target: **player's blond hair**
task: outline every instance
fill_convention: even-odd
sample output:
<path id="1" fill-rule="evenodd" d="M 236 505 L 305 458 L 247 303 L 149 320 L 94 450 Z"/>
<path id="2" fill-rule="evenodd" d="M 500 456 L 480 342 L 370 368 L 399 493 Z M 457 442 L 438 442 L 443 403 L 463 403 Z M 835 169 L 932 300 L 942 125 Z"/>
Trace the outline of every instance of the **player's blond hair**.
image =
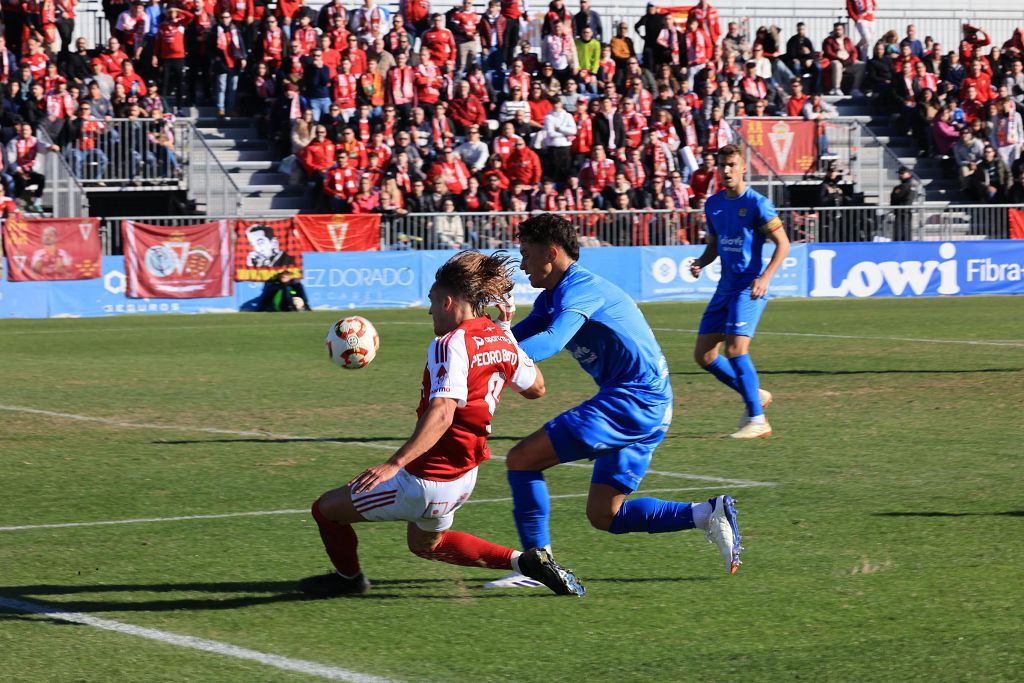
<path id="1" fill-rule="evenodd" d="M 501 250 L 489 256 L 473 249 L 456 254 L 437 270 L 435 277 L 435 287 L 442 289 L 454 297 L 470 303 L 476 317 L 482 316 L 487 306 L 500 303 L 512 291 L 514 284 L 512 278 L 514 258 Z"/>

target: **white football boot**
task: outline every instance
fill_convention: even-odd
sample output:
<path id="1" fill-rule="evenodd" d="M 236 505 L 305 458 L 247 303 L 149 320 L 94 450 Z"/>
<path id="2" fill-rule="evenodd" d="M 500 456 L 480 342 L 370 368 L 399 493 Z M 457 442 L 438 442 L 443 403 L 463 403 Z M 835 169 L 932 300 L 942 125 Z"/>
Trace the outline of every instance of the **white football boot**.
<path id="1" fill-rule="evenodd" d="M 546 587 L 542 583 L 517 572 L 513 572 L 505 576 L 490 582 L 484 584 L 483 588 L 541 588 Z"/>
<path id="2" fill-rule="evenodd" d="M 737 431 L 731 434 L 729 438 L 738 439 L 749 439 L 766 438 L 772 436 L 772 428 L 768 422 L 747 422 L 744 426 Z"/>
<path id="3" fill-rule="evenodd" d="M 741 545 L 741 536 L 738 529 L 737 514 L 733 498 L 728 495 L 721 495 L 708 500 L 714 508 L 709 518 L 706 539 L 717 545 L 724 559 L 726 572 L 736 573 L 741 563 L 740 554 L 743 549 Z"/>

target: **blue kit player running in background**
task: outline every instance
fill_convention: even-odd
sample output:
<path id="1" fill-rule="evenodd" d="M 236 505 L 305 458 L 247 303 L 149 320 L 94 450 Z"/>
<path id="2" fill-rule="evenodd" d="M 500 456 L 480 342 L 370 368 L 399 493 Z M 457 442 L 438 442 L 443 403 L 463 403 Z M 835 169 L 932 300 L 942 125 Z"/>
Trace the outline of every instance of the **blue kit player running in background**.
<path id="1" fill-rule="evenodd" d="M 616 534 L 636 532 L 658 533 L 700 528 L 721 550 L 727 571 L 735 572 L 739 565 L 740 539 L 732 497 L 723 494 L 700 503 L 673 502 L 649 497 L 627 499 L 640 485 L 656 447 L 664 438 L 671 421 L 673 399 L 666 360 L 643 314 L 624 290 L 578 265 L 579 247 L 575 229 L 567 219 L 550 213 L 531 217 L 519 226 L 521 265 L 533 287 L 542 289 L 529 316 L 511 328 L 514 336 L 530 356 L 540 362 L 566 348 L 598 385 L 597 395 L 557 417 L 513 447 L 506 460 L 517 528 L 525 547 L 550 548 L 549 518 L 550 500 L 543 470 L 562 463 L 591 459 L 594 464 L 586 512 L 593 527 Z M 494 588 L 530 584 L 513 575 L 487 585 Z M 510 324 L 512 307 L 504 307 L 498 323 Z"/>
<path id="2" fill-rule="evenodd" d="M 771 200 L 745 186 L 746 165 L 742 153 L 736 146 L 728 145 L 718 151 L 719 168 L 724 189 L 708 198 L 705 205 L 707 232 L 705 252 L 691 265 L 691 274 L 695 277 L 717 258 L 721 258 L 721 276 L 717 288 L 702 317 L 694 353 L 696 362 L 720 381 L 739 393 L 746 405 L 733 439 L 750 439 L 771 436 L 772 430 L 764 415 L 764 409 L 772 400 L 771 393 L 760 388 L 758 375 L 749 353 L 749 345 L 767 301 L 766 296 L 771 279 L 782 264 L 789 251 L 789 241 Z M 766 241 L 774 242 L 775 250 L 768 265 L 762 270 L 762 251 Z M 718 345 L 725 341 L 724 358 L 718 354 Z"/>

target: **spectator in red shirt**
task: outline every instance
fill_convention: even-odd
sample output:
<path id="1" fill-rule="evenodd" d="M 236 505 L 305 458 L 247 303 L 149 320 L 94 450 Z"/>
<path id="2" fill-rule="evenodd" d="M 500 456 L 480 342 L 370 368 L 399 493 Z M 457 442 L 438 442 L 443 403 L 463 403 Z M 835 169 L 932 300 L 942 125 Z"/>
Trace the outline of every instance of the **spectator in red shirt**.
<path id="1" fill-rule="evenodd" d="M 463 136 L 471 126 L 481 126 L 485 124 L 486 118 L 486 112 L 483 105 L 477 97 L 470 92 L 470 84 L 466 81 L 459 81 L 456 97 L 450 102 L 449 113 L 455 124 L 457 133 Z"/>
<path id="2" fill-rule="evenodd" d="M 185 28 L 194 18 L 193 14 L 175 7 L 170 7 L 164 20 L 159 25 L 155 39 L 154 55 L 152 59 L 153 68 L 160 66 L 162 75 L 161 91 L 165 97 L 170 98 L 173 90 L 175 108 L 180 109 L 184 101 L 185 47 Z"/>
<path id="3" fill-rule="evenodd" d="M 422 49 L 428 50 L 433 63 L 439 65 L 444 64 L 447 60 L 456 58 L 456 46 L 453 33 L 444 26 L 444 16 L 436 12 L 432 17 L 432 28 L 424 33 L 421 38 Z"/>
<path id="4" fill-rule="evenodd" d="M 803 86 L 800 78 L 793 78 L 790 84 L 792 94 L 787 103 L 786 115 L 790 117 L 800 117 L 804 104 L 811 98 L 803 92 Z"/>
<path id="5" fill-rule="evenodd" d="M 315 138 L 299 154 L 299 161 L 307 176 L 318 185 L 322 184 L 327 170 L 335 164 L 336 146 L 327 137 L 327 129 L 321 125 L 317 125 L 315 131 Z"/>
<path id="6" fill-rule="evenodd" d="M 973 85 L 976 89 L 976 99 L 980 102 L 985 103 L 993 98 L 992 83 L 991 77 L 982 70 L 982 63 L 980 58 L 976 57 L 971 62 L 970 69 L 961 86 L 961 97 L 966 95 L 968 87 Z"/>
<path id="7" fill-rule="evenodd" d="M 855 45 L 845 34 L 845 27 L 843 23 L 837 21 L 834 25 L 834 31 L 824 41 L 822 51 L 824 55 L 829 61 L 829 67 L 831 78 L 831 95 L 842 95 L 842 81 L 845 75 L 849 74 L 852 79 L 851 95 L 861 96 L 860 87 L 864 72 L 864 62 L 859 61 L 859 53 Z"/>
<path id="8" fill-rule="evenodd" d="M 423 49 L 420 53 L 420 63 L 414 70 L 415 74 L 416 102 L 421 105 L 425 104 L 432 105 L 436 103 L 440 97 L 443 80 L 440 69 L 434 65 L 429 50 Z M 424 107 L 424 113 L 432 115 L 434 107 Z"/>
<path id="9" fill-rule="evenodd" d="M 516 138 L 515 146 L 506 163 L 507 167 L 507 176 L 512 184 L 518 183 L 533 186 L 540 182 L 542 174 L 542 166 L 538 155 L 528 147 L 522 138 Z"/>

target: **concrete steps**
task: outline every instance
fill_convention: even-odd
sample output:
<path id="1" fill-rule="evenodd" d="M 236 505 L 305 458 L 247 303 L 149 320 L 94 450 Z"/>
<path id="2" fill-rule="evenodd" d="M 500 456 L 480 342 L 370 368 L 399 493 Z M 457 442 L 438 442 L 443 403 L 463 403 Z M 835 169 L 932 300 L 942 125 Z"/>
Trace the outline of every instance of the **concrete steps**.
<path id="1" fill-rule="evenodd" d="M 267 217 L 280 217 L 314 209 L 313 204 L 305 184 L 296 185 L 291 183 L 288 174 L 279 172 L 280 157 L 271 149 L 268 141 L 260 137 L 250 118 L 218 118 L 214 109 L 203 107 L 192 111 L 196 118 L 196 124 L 205 141 L 240 190 L 242 197 L 242 211 L 244 215 Z"/>
<path id="2" fill-rule="evenodd" d="M 854 116 L 872 132 L 881 148 L 869 137 L 863 140 L 859 156 L 861 173 L 860 182 L 865 191 L 878 194 L 879 180 L 879 163 L 883 158 L 886 149 L 898 158 L 898 163 L 912 169 L 920 179 L 920 186 L 924 194 L 923 200 L 931 206 L 941 207 L 962 199 L 957 180 L 947 177 L 942 159 L 919 155 L 918 143 L 900 129 L 899 118 L 883 110 L 866 98 L 843 97 L 828 98 L 834 102 L 841 117 Z M 883 175 L 881 179 L 884 193 L 880 200 L 887 204 L 889 193 L 896 181 L 890 171 L 882 171 Z"/>

